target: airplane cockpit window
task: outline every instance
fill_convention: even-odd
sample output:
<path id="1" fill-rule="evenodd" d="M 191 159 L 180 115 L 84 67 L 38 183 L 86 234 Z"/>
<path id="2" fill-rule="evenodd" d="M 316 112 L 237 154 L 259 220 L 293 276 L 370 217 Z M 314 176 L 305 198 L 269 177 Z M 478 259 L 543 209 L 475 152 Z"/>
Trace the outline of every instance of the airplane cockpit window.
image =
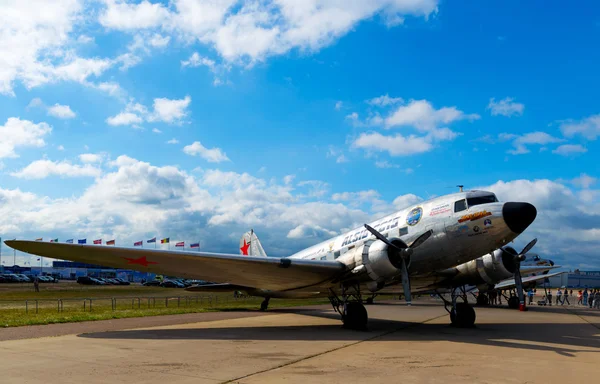
<path id="1" fill-rule="evenodd" d="M 454 212 L 458 212 L 463 211 L 467 209 L 466 201 L 465 199 L 461 199 L 463 200 L 456 201 L 454 207 Z"/>
<path id="2" fill-rule="evenodd" d="M 469 207 L 471 207 L 477 205 L 498 202 L 498 200 L 494 194 L 489 194 L 491 195 L 486 195 L 474 197 L 471 197 L 467 198 L 467 202 Z"/>

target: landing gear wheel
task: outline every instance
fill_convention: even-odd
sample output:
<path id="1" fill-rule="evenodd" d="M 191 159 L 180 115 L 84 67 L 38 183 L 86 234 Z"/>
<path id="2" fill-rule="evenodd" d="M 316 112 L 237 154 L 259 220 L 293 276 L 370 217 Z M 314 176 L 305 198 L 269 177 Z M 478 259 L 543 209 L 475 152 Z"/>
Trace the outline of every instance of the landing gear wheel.
<path id="1" fill-rule="evenodd" d="M 450 317 L 452 325 L 457 327 L 464 328 L 470 328 L 474 327 L 476 316 L 474 309 L 467 303 L 461 302 L 463 303 L 457 303 L 455 307 L 450 312 Z"/>
<path id="2" fill-rule="evenodd" d="M 477 306 L 488 306 L 489 304 L 489 300 L 487 296 L 488 295 L 481 294 L 477 296 L 477 303 L 476 301 Z"/>
<path id="3" fill-rule="evenodd" d="M 519 309 L 520 301 L 519 303 L 519 298 L 516 296 L 511 296 L 508 300 L 508 307 L 511 309 Z"/>
<path id="4" fill-rule="evenodd" d="M 261 311 L 265 311 L 267 310 L 270 298 L 266 298 L 261 302 L 260 309 Z"/>
<path id="5" fill-rule="evenodd" d="M 346 313 L 342 316 L 342 320 L 345 328 L 356 330 L 366 330 L 367 328 L 368 317 L 367 312 L 365 308 L 361 303 L 355 301 L 346 303 Z"/>
<path id="6" fill-rule="evenodd" d="M 366 299 L 366 304 L 368 305 L 372 305 L 373 303 L 373 297 L 370 297 Z"/>

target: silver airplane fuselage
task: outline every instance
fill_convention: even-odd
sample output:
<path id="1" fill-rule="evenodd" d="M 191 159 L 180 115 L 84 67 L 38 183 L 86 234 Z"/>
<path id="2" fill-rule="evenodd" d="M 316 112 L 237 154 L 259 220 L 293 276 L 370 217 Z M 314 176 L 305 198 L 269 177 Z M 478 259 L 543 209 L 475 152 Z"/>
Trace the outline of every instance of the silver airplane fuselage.
<path id="1" fill-rule="evenodd" d="M 425 201 L 374 221 L 369 225 L 393 242 L 398 240 L 408 246 L 426 231 L 431 231 L 431 237 L 414 251 L 410 258 L 409 271 L 411 276 L 422 277 L 417 285 L 430 284 L 440 279 L 432 273 L 468 262 L 497 249 L 512 241 L 535 219 L 536 209 L 529 203 L 500 203 L 492 192 L 480 191 L 465 191 Z M 336 260 L 346 265 L 349 270 L 355 270 L 363 264 L 365 272 L 356 276 L 362 283 L 377 281 L 383 287 L 385 282 L 396 280 L 400 272 L 398 266 L 385 257 L 389 251 L 384 243 L 375 239 L 373 235 L 362 226 L 294 254 L 290 258 L 317 260 Z M 370 267 L 368 258 L 373 255 Z"/>

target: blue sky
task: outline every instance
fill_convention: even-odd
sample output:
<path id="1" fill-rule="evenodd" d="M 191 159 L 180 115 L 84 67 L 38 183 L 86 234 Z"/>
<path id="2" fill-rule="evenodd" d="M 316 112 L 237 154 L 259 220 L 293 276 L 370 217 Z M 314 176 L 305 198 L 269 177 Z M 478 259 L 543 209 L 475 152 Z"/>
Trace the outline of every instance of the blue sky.
<path id="1" fill-rule="evenodd" d="M 116 238 L 121 245 L 156 235 L 189 242 L 200 241 L 204 250 L 236 252 L 238 236 L 253 226 L 269 254 L 288 254 L 372 218 L 430 197 L 455 191 L 457 184 L 494 190 L 502 200 L 530 200 L 541 211 L 537 221 L 516 243 L 539 237 L 537 252 L 571 268 L 600 269 L 600 195 L 597 182 L 600 123 L 599 86 L 600 6 L 590 0 L 569 8 L 556 1 L 461 3 L 431 0 L 384 0 L 369 2 L 308 1 L 299 3 L 284 1 L 226 1 L 213 6 L 203 1 L 91 1 L 61 0 L 52 5 L 18 2 L 1 6 L 0 58 L 0 235 L 5 238 Z M 13 254 L 3 246 L 2 255 Z"/>

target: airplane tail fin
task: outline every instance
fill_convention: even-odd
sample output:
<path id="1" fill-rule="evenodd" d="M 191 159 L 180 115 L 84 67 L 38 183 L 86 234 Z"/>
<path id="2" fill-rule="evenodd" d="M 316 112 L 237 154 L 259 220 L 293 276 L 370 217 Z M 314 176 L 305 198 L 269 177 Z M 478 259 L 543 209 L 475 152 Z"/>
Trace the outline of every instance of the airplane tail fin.
<path id="1" fill-rule="evenodd" d="M 267 257 L 266 253 L 263 248 L 257 236 L 252 229 L 244 234 L 240 240 L 240 253 L 243 255 L 262 257 Z"/>

